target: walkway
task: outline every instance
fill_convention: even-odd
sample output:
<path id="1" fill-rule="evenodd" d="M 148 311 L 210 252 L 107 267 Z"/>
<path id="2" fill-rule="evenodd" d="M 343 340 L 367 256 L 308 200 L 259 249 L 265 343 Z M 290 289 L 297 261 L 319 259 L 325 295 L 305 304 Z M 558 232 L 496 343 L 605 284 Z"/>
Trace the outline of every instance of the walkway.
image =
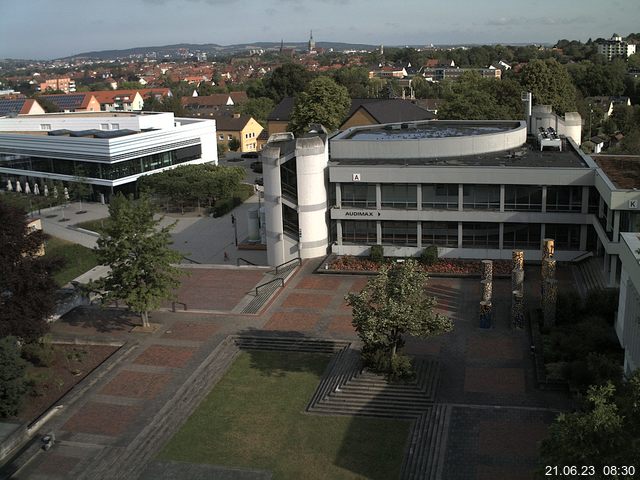
<path id="1" fill-rule="evenodd" d="M 150 320 L 160 326 L 154 334 L 133 333 L 130 329 L 137 320 L 114 310 L 78 309 L 53 326 L 53 337 L 94 341 L 121 341 L 132 350 L 100 378 L 88 394 L 50 421 L 45 430 L 54 430 L 59 441 L 51 451 L 39 455 L 21 473 L 20 478 L 38 479 L 87 478 L 136 478 L 171 435 L 174 427 L 155 431 L 152 444 L 143 443 L 145 432 L 158 421 L 158 412 L 165 411 L 178 424 L 196 407 L 190 403 L 181 404 L 176 396 L 191 384 L 190 395 L 198 398 L 205 394 L 231 360 L 220 343 L 230 334 L 259 334 L 265 331 L 289 336 L 357 340 L 344 297 L 347 292 L 361 290 L 367 279 L 363 276 L 318 275 L 312 273 L 317 262 L 307 262 L 259 315 L 155 312 Z M 496 322 L 491 330 L 479 330 L 476 312 L 480 294 L 479 281 L 474 279 L 431 279 L 429 289 L 440 299 L 440 308 L 455 320 L 455 332 L 429 340 L 408 339 L 407 351 L 440 361 L 441 374 L 435 404 L 446 406 L 447 420 L 437 442 L 442 453 L 443 478 L 449 480 L 503 478 L 516 479 L 533 478 L 538 444 L 557 411 L 569 407 L 566 397 L 535 389 L 527 333 L 510 329 L 507 302 L 510 285 L 509 280 L 496 280 L 494 287 Z M 223 286 L 232 274 L 241 276 L 247 285 L 255 280 L 255 272 L 219 268 L 206 271 L 214 285 Z M 199 294 L 206 302 L 220 302 L 228 313 L 239 296 L 212 286 Z M 526 279 L 532 296 L 536 289 L 532 273 Z M 215 353 L 221 355 L 218 363 L 210 356 Z M 140 447 L 144 455 L 133 455 Z"/>

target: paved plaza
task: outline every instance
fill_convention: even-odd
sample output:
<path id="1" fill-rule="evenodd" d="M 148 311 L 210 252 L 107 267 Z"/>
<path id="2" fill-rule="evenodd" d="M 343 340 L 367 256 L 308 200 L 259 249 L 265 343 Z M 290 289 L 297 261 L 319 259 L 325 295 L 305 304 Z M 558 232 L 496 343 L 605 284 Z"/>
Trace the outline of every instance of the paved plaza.
<path id="1" fill-rule="evenodd" d="M 138 319 L 118 309 L 79 308 L 51 326 L 54 338 L 93 342 L 119 342 L 125 346 L 94 374 L 97 378 L 87 393 L 50 420 L 45 429 L 56 433 L 57 443 L 49 452 L 39 452 L 19 474 L 24 479 L 101 478 L 150 478 L 160 470 L 154 456 L 173 433 L 163 425 L 165 408 L 168 415 L 178 415 L 184 406 L 175 400 L 183 389 L 208 389 L 206 382 L 199 383 L 204 370 L 220 370 L 220 376 L 227 367 L 211 361 L 213 353 L 229 335 L 269 332 L 283 335 L 358 341 L 344 297 L 350 291 L 359 291 L 366 282 L 367 276 L 313 274 L 318 262 L 305 262 L 257 315 L 233 313 L 242 300 L 265 275 L 264 268 L 196 268 L 184 280 L 177 297 L 189 305 L 187 312 L 163 310 L 151 314 L 151 322 L 159 326 L 154 333 L 136 333 L 132 330 Z M 570 407 L 567 397 L 536 390 L 528 332 L 511 329 L 508 317 L 510 279 L 494 279 L 495 322 L 491 330 L 478 329 L 477 307 L 480 295 L 479 279 L 435 278 L 430 280 L 429 291 L 440 299 L 438 309 L 454 319 L 455 331 L 430 340 L 407 339 L 406 351 L 440 360 L 441 372 L 435 402 L 448 405 L 452 415 L 445 434 L 443 479 L 531 479 L 536 466 L 538 444 L 557 412 Z M 220 470 L 202 467 L 201 478 L 267 478 L 264 472 L 252 472 L 249 465 L 246 470 Z M 535 301 L 534 273 L 528 274 L 528 299 Z M 186 465 L 182 477 L 175 473 L 171 478 L 187 478 L 200 467 Z M 179 465 L 171 465 L 171 471 L 180 472 Z M 206 472 L 217 472 L 214 476 L 206 477 Z"/>

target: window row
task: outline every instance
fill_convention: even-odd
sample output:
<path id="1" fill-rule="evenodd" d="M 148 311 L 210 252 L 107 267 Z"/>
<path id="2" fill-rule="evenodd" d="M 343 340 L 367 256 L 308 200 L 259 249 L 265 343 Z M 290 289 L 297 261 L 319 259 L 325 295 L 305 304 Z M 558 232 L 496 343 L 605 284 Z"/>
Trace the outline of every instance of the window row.
<path id="1" fill-rule="evenodd" d="M 0 167 L 47 173 L 52 173 L 100 179 L 113 180 L 174 165 L 201 158 L 201 145 L 196 145 L 114 163 L 104 163 L 67 160 L 45 157 L 37 157 L 22 155 L 0 154 Z"/>
<path id="2" fill-rule="evenodd" d="M 464 222 L 462 226 L 462 248 L 485 248 L 498 249 L 500 244 L 500 223 Z M 540 249 L 542 239 L 540 224 L 505 223 L 503 229 L 503 249 Z M 421 222 L 421 244 L 458 248 L 458 222 Z M 394 245 L 417 246 L 418 231 L 416 222 L 396 221 L 381 221 L 381 244 Z M 364 221 L 342 220 L 342 244 L 377 244 L 377 221 Z M 580 246 L 580 225 L 545 224 L 545 237 L 555 239 L 556 248 L 563 250 L 578 250 Z"/>
<path id="3" fill-rule="evenodd" d="M 542 186 L 505 185 L 504 211 L 542 211 L 543 190 Z M 430 184 L 421 186 L 421 209 L 459 210 L 459 191 L 458 184 Z M 463 185 L 463 193 L 462 204 L 463 210 L 500 210 L 500 185 Z M 580 212 L 582 208 L 582 186 L 577 186 L 547 186 L 546 211 L 553 212 Z M 417 209 L 418 184 L 382 184 L 380 204 L 383 209 L 393 208 L 413 210 Z M 375 209 L 377 204 L 376 184 L 341 184 L 341 207 L 349 207 Z M 589 196 L 589 208 L 597 208 L 597 192 L 593 188 Z"/>

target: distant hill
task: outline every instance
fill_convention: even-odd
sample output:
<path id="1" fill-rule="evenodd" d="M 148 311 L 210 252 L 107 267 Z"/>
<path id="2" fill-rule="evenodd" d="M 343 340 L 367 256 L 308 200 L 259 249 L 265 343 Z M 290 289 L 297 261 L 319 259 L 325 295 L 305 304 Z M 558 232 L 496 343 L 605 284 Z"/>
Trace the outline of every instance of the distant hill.
<path id="1" fill-rule="evenodd" d="M 147 55 L 155 51 L 160 58 L 166 55 L 175 56 L 178 54 L 179 50 L 186 49 L 192 52 L 199 51 L 209 54 L 225 55 L 232 54 L 254 49 L 278 49 L 280 46 L 280 42 L 257 42 L 253 43 L 236 44 L 225 46 L 217 44 L 191 44 L 187 43 L 161 46 L 141 47 L 137 47 L 126 49 L 85 52 L 76 54 L 62 58 L 62 60 L 78 58 L 97 59 L 107 59 L 124 58 L 134 55 Z M 316 48 L 332 49 L 337 51 L 352 50 L 372 50 L 378 47 L 377 45 L 356 44 L 336 42 L 316 42 Z M 301 51 L 307 48 L 307 42 L 288 42 L 283 44 L 285 48 L 294 48 Z"/>

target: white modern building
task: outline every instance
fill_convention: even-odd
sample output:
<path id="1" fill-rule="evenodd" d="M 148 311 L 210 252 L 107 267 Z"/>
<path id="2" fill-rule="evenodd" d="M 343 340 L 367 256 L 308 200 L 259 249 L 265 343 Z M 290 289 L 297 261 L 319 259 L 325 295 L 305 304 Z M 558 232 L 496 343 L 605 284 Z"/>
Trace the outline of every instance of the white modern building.
<path id="1" fill-rule="evenodd" d="M 636 44 L 630 44 L 623 40 L 622 37 L 614 33 L 611 39 L 598 42 L 597 45 L 597 53 L 606 56 L 608 60 L 610 60 L 615 57 L 619 57 L 626 58 L 636 53 Z"/>
<path id="2" fill-rule="evenodd" d="M 136 180 L 143 175 L 154 173 L 183 164 L 217 163 L 216 132 L 215 121 L 186 118 L 174 118 L 173 113 L 58 113 L 0 118 L 0 180 L 3 187 L 10 180 L 44 183 L 46 179 L 73 182 L 81 171 L 97 193 L 102 193 L 107 197 L 115 191 L 133 192 Z"/>
<path id="3" fill-rule="evenodd" d="M 623 233 L 620 245 L 620 257 L 622 264 L 622 270 L 620 280 L 620 291 L 618 311 L 615 327 L 621 345 L 625 350 L 625 362 L 624 367 L 627 374 L 640 367 L 640 238 L 638 233 Z"/>

